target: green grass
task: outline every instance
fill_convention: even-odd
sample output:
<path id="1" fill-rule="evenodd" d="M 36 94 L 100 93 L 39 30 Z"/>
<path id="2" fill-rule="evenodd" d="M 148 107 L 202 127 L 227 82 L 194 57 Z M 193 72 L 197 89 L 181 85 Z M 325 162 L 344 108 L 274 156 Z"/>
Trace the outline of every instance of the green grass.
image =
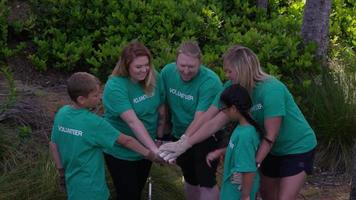
<path id="1" fill-rule="evenodd" d="M 59 191 L 58 182 L 58 174 L 48 150 L 48 146 L 41 140 L 40 136 L 36 136 L 36 132 L 31 132 L 29 136 L 25 137 L 20 136 L 21 131 L 15 131 L 10 127 L 0 124 L 0 200 L 52 200 L 62 200 L 66 199 L 65 194 Z M 183 192 L 183 185 L 180 172 L 178 168 L 174 166 L 161 166 L 154 164 L 151 171 L 152 182 L 152 200 L 163 200 L 167 199 L 174 200 L 180 200 L 184 199 Z M 107 176 L 110 188 L 114 199 L 114 190 L 109 176 Z M 147 199 L 147 193 L 148 189 L 146 185 L 142 195 L 143 199 Z"/>
<path id="2" fill-rule="evenodd" d="M 22 139 L 18 132 L 2 125 L 0 127 L 0 150 L 1 154 L 0 161 L 0 200 L 11 199 L 15 200 L 19 199 L 64 199 L 64 194 L 59 191 L 57 185 L 57 172 L 49 155 L 47 146 L 39 143 L 37 139 L 34 136 Z"/>

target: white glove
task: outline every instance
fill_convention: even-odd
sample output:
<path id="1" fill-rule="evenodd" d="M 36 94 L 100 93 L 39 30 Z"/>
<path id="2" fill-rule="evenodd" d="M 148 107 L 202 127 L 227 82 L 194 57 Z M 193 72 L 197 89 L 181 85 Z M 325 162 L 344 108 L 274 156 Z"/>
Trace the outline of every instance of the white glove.
<path id="1" fill-rule="evenodd" d="M 189 142 L 188 139 L 188 137 L 184 135 L 182 135 L 180 139 L 178 141 L 174 142 L 172 142 L 161 145 L 159 149 L 160 153 L 159 155 L 166 161 L 170 162 L 170 163 L 174 161 L 176 158 L 182 154 L 192 146 Z"/>

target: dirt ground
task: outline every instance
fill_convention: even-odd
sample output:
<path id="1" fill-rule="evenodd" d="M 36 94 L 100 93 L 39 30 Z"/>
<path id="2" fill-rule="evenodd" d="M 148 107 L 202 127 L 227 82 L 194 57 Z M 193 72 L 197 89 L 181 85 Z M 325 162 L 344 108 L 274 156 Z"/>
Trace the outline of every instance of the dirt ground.
<path id="1" fill-rule="evenodd" d="M 10 45 L 15 45 L 24 40 L 28 45 L 21 54 L 8 59 L 7 62 L 9 67 L 13 73 L 19 91 L 24 91 L 31 92 L 36 100 L 46 111 L 50 117 L 53 117 L 58 108 L 65 104 L 71 103 L 66 94 L 65 81 L 69 75 L 64 73 L 53 70 L 43 73 L 36 71 L 33 66 L 27 58 L 27 57 L 31 52 L 35 51 L 35 47 L 28 41 L 26 41 L 26 37 L 22 37 L 17 40 L 15 38 L 11 38 Z M 339 174 L 333 174 L 325 172 L 318 172 L 313 175 L 308 177 L 305 185 L 298 199 L 301 200 L 349 200 L 350 184 L 350 179 L 347 175 Z M 26 18 L 29 12 L 29 8 L 25 1 L 17 1 L 15 0 L 10 3 L 11 10 L 9 20 L 21 20 Z M 5 79 L 0 79 L 1 83 Z"/>

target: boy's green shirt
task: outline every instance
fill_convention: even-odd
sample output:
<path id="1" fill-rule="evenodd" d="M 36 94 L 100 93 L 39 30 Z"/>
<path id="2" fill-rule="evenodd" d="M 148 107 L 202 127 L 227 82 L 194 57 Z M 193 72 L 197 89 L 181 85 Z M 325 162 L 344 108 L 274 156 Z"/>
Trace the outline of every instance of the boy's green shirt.
<path id="1" fill-rule="evenodd" d="M 112 147 L 118 138 L 120 133 L 101 117 L 93 113 L 86 109 L 77 109 L 67 105 L 62 107 L 57 113 L 53 125 L 51 139 L 57 146 L 62 164 L 65 170 L 65 176 L 68 199 L 73 200 L 91 199 L 96 200 L 101 199 L 105 200 L 109 198 L 109 191 L 105 179 L 105 175 L 103 153 L 104 148 Z"/>

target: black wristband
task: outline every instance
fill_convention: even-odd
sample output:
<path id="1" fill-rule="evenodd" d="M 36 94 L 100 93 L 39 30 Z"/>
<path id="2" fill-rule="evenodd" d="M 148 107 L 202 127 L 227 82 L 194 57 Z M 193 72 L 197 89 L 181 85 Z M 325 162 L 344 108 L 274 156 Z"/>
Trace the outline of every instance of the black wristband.
<path id="1" fill-rule="evenodd" d="M 271 145 L 275 142 L 265 136 L 262 138 Z"/>

